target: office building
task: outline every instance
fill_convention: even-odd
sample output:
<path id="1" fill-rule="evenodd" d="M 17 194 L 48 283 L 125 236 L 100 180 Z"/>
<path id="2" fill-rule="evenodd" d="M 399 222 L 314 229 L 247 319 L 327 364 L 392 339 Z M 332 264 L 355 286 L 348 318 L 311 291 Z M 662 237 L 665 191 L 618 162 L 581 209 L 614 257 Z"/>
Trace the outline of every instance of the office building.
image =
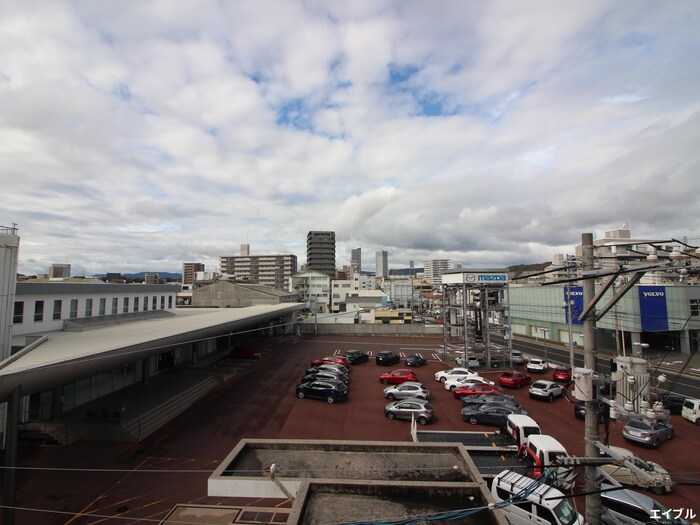
<path id="1" fill-rule="evenodd" d="M 49 269 L 48 276 L 49 279 L 66 279 L 70 278 L 71 268 L 71 264 L 52 264 Z"/>
<path id="2" fill-rule="evenodd" d="M 282 290 L 288 290 L 291 277 L 297 272 L 297 256 L 292 254 L 280 255 L 249 255 L 249 245 L 241 245 L 241 256 L 220 256 L 221 273 L 231 277 L 237 281 L 263 285 Z"/>
<path id="3" fill-rule="evenodd" d="M 144 283 L 147 284 L 159 284 L 160 279 L 158 274 L 156 273 L 146 273 L 144 277 Z"/>
<path id="4" fill-rule="evenodd" d="M 388 278 L 389 273 L 388 270 L 388 252 L 384 251 L 377 251 L 376 254 L 376 278 Z"/>
<path id="5" fill-rule="evenodd" d="M 361 273 L 362 269 L 361 258 L 361 248 L 351 249 L 351 267 L 353 271 L 357 273 Z"/>
<path id="6" fill-rule="evenodd" d="M 329 231 L 309 231 L 307 235 L 307 253 L 306 270 L 324 273 L 332 277 L 335 275 L 335 232 Z"/>
<path id="7" fill-rule="evenodd" d="M 450 260 L 445 259 L 428 260 L 424 262 L 424 277 L 429 280 L 434 287 L 437 287 L 441 285 L 441 275 L 447 270 L 451 268 Z"/>
<path id="8" fill-rule="evenodd" d="M 182 284 L 184 288 L 191 288 L 191 286 L 195 280 L 195 276 L 196 272 L 203 272 L 205 268 L 205 264 L 198 262 L 190 262 L 188 263 L 183 263 Z"/>

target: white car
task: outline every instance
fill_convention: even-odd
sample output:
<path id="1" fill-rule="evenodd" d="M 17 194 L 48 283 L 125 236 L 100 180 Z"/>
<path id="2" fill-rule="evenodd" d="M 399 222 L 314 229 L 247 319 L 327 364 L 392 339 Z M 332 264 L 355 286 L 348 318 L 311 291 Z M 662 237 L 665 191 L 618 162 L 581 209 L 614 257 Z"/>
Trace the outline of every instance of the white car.
<path id="1" fill-rule="evenodd" d="M 448 379 L 444 382 L 444 386 L 446 390 L 454 391 L 458 387 L 470 385 L 477 383 L 487 384 L 490 385 L 494 385 L 494 382 L 482 377 L 478 376 L 459 376 Z"/>
<path id="2" fill-rule="evenodd" d="M 644 473 L 640 476 L 636 471 L 623 464 L 612 464 L 602 465 L 600 468 L 618 482 L 623 485 L 631 485 L 649 489 L 657 494 L 663 494 L 672 490 L 673 482 L 667 470 L 657 463 L 643 459 L 627 449 L 615 446 L 607 447 L 618 457 L 622 457 L 633 464 L 638 469 Z"/>
<path id="3" fill-rule="evenodd" d="M 565 389 L 561 384 L 545 380 L 538 380 L 531 384 L 529 391 L 529 397 L 534 398 L 547 400 L 551 403 L 556 398 L 564 397 L 565 393 Z"/>
<path id="4" fill-rule="evenodd" d="M 479 360 L 475 356 L 469 355 L 465 363 L 464 357 L 465 356 L 461 355 L 456 358 L 456 364 L 459 366 L 465 366 L 469 368 L 474 368 L 480 366 Z"/>
<path id="5" fill-rule="evenodd" d="M 542 359 L 538 358 L 531 358 L 528 362 L 526 367 L 528 372 L 535 373 L 545 373 L 549 368 L 548 363 Z"/>
<path id="6" fill-rule="evenodd" d="M 435 380 L 438 381 L 444 382 L 451 378 L 471 376 L 471 377 L 478 376 L 477 373 L 467 368 L 454 368 L 438 372 L 435 375 Z"/>

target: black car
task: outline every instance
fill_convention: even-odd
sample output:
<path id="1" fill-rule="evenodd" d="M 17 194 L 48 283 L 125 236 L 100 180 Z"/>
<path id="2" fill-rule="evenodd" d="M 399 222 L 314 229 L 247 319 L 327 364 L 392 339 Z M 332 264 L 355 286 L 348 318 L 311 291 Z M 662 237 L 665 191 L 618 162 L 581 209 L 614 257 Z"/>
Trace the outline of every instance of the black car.
<path id="1" fill-rule="evenodd" d="M 427 363 L 426 359 L 416 354 L 409 356 L 405 359 L 405 362 L 406 366 L 415 367 L 423 366 Z"/>
<path id="2" fill-rule="evenodd" d="M 340 382 L 322 381 L 319 380 L 306 383 L 302 383 L 296 386 L 296 396 L 301 399 L 306 397 L 325 400 L 330 404 L 347 399 L 348 395 L 348 387 Z"/>
<path id="3" fill-rule="evenodd" d="M 339 373 L 345 375 L 350 376 L 350 370 L 342 365 L 326 364 L 322 365 L 312 366 L 306 369 L 304 374 L 308 374 L 320 371 L 329 371 L 335 373 Z"/>
<path id="4" fill-rule="evenodd" d="M 348 376 L 331 372 L 321 371 L 305 374 L 301 379 L 300 383 L 305 383 L 315 381 L 317 380 L 322 381 L 338 381 L 344 383 L 345 385 L 349 385 L 349 378 Z"/>
<path id="5" fill-rule="evenodd" d="M 475 407 L 487 404 L 500 404 L 512 406 L 519 408 L 521 407 L 520 403 L 516 397 L 508 394 L 483 394 L 476 396 L 465 396 L 462 400 L 462 407 Z"/>
<path id="6" fill-rule="evenodd" d="M 463 421 L 473 424 L 478 424 L 496 426 L 503 428 L 506 424 L 507 416 L 514 414 L 518 414 L 527 415 L 527 412 L 510 405 L 494 404 L 486 404 L 478 407 L 466 407 L 461 410 L 461 414 Z"/>
<path id="7" fill-rule="evenodd" d="M 585 401 L 577 401 L 574 407 L 574 414 L 576 418 L 581 419 L 585 419 Z M 608 410 L 608 405 L 602 402 L 599 403 L 598 418 L 598 423 L 605 423 L 606 413 Z"/>
<path id="8" fill-rule="evenodd" d="M 368 354 L 364 352 L 357 350 L 351 349 L 345 351 L 344 356 L 350 363 L 350 364 L 355 365 L 363 362 L 367 362 L 369 358 Z"/>
<path id="9" fill-rule="evenodd" d="M 391 351 L 382 351 L 377 353 L 376 358 L 376 364 L 383 365 L 387 366 L 399 363 L 400 359 L 399 355 Z"/>
<path id="10" fill-rule="evenodd" d="M 663 405 L 664 409 L 669 410 L 670 414 L 675 415 L 681 415 L 682 411 L 683 404 L 686 398 L 686 397 L 677 394 L 666 392 L 659 395 L 656 399 L 656 401 L 660 401 Z"/>

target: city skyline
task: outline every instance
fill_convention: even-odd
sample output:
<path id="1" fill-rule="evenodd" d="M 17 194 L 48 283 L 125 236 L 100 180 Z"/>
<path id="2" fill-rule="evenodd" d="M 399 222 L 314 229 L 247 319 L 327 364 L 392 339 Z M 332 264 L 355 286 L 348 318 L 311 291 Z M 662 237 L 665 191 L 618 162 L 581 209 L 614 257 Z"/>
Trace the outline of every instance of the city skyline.
<path id="1" fill-rule="evenodd" d="M 312 1 L 171 4 L 42 0 L 6 6 L 0 31 L 0 157 L 3 192 L 0 225 L 17 227 L 21 240 L 18 271 L 25 274 L 46 273 L 52 263 L 71 263 L 74 275 L 148 271 L 181 272 L 182 262 L 199 261 L 214 269 L 220 256 L 236 253 L 240 244 L 251 244 L 255 254 L 293 254 L 305 265 L 306 231 L 336 231 L 337 268 L 350 264 L 350 250 L 361 246 L 366 255 L 386 249 L 395 268 L 417 261 L 445 259 L 475 267 L 500 267 L 548 261 L 557 253 L 572 253 L 585 231 L 601 239 L 604 233 L 627 224 L 635 238 L 687 238 L 692 245 L 700 243 L 700 219 L 695 178 L 700 130 L 700 76 L 693 66 L 700 49 L 693 2 L 501 2 L 353 2 L 349 4 Z"/>

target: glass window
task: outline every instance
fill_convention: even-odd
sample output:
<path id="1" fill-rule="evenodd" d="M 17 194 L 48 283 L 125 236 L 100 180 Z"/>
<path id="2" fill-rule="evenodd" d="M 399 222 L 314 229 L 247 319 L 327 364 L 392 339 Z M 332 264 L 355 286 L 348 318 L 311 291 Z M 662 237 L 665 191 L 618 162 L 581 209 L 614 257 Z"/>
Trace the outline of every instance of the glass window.
<path id="1" fill-rule="evenodd" d="M 129 309 L 129 299 L 128 297 L 124 297 L 123 300 L 123 305 L 122 312 L 124 313 L 128 313 Z"/>
<path id="2" fill-rule="evenodd" d="M 173 297 L 174 296 L 170 295 L 168 297 L 168 309 L 172 309 L 173 303 Z"/>
<path id="3" fill-rule="evenodd" d="M 14 304 L 13 324 L 23 324 L 23 317 L 24 301 L 16 301 Z"/>
<path id="4" fill-rule="evenodd" d="M 63 317 L 61 317 L 62 305 L 62 300 L 54 300 L 53 305 L 53 320 L 59 320 Z"/>
<path id="5" fill-rule="evenodd" d="M 70 303 L 70 311 L 69 315 L 70 319 L 74 319 L 78 317 L 78 299 L 72 299 Z"/>
<path id="6" fill-rule="evenodd" d="M 134 312 L 138 312 L 140 307 L 140 302 L 139 304 L 140 299 L 139 297 L 135 297 L 134 300 Z"/>
<path id="7" fill-rule="evenodd" d="M 143 306 L 143 310 L 146 311 L 148 310 L 148 298 L 146 295 L 144 298 Z"/>
<path id="8" fill-rule="evenodd" d="M 85 304 L 85 311 L 84 316 L 87 317 L 92 317 L 93 309 L 93 299 L 91 298 L 87 298 Z"/>
<path id="9" fill-rule="evenodd" d="M 165 296 L 161 296 L 160 299 L 160 309 L 164 309 L 165 307 Z"/>
<path id="10" fill-rule="evenodd" d="M 99 311 L 98 315 L 100 316 L 104 316 L 106 312 L 106 298 L 100 298 L 99 303 Z"/>
<path id="11" fill-rule="evenodd" d="M 34 322 L 41 322 L 43 321 L 44 311 L 44 301 L 42 300 L 37 300 L 39 301 L 35 301 L 34 318 Z"/>
<path id="12" fill-rule="evenodd" d="M 112 298 L 112 315 L 116 315 L 118 311 L 118 298 Z"/>
<path id="13" fill-rule="evenodd" d="M 689 301 L 690 307 L 690 315 L 693 316 L 700 316 L 700 299 L 692 299 Z"/>
<path id="14" fill-rule="evenodd" d="M 152 298 L 152 310 L 156 310 L 157 308 L 157 296 L 154 295 Z"/>

